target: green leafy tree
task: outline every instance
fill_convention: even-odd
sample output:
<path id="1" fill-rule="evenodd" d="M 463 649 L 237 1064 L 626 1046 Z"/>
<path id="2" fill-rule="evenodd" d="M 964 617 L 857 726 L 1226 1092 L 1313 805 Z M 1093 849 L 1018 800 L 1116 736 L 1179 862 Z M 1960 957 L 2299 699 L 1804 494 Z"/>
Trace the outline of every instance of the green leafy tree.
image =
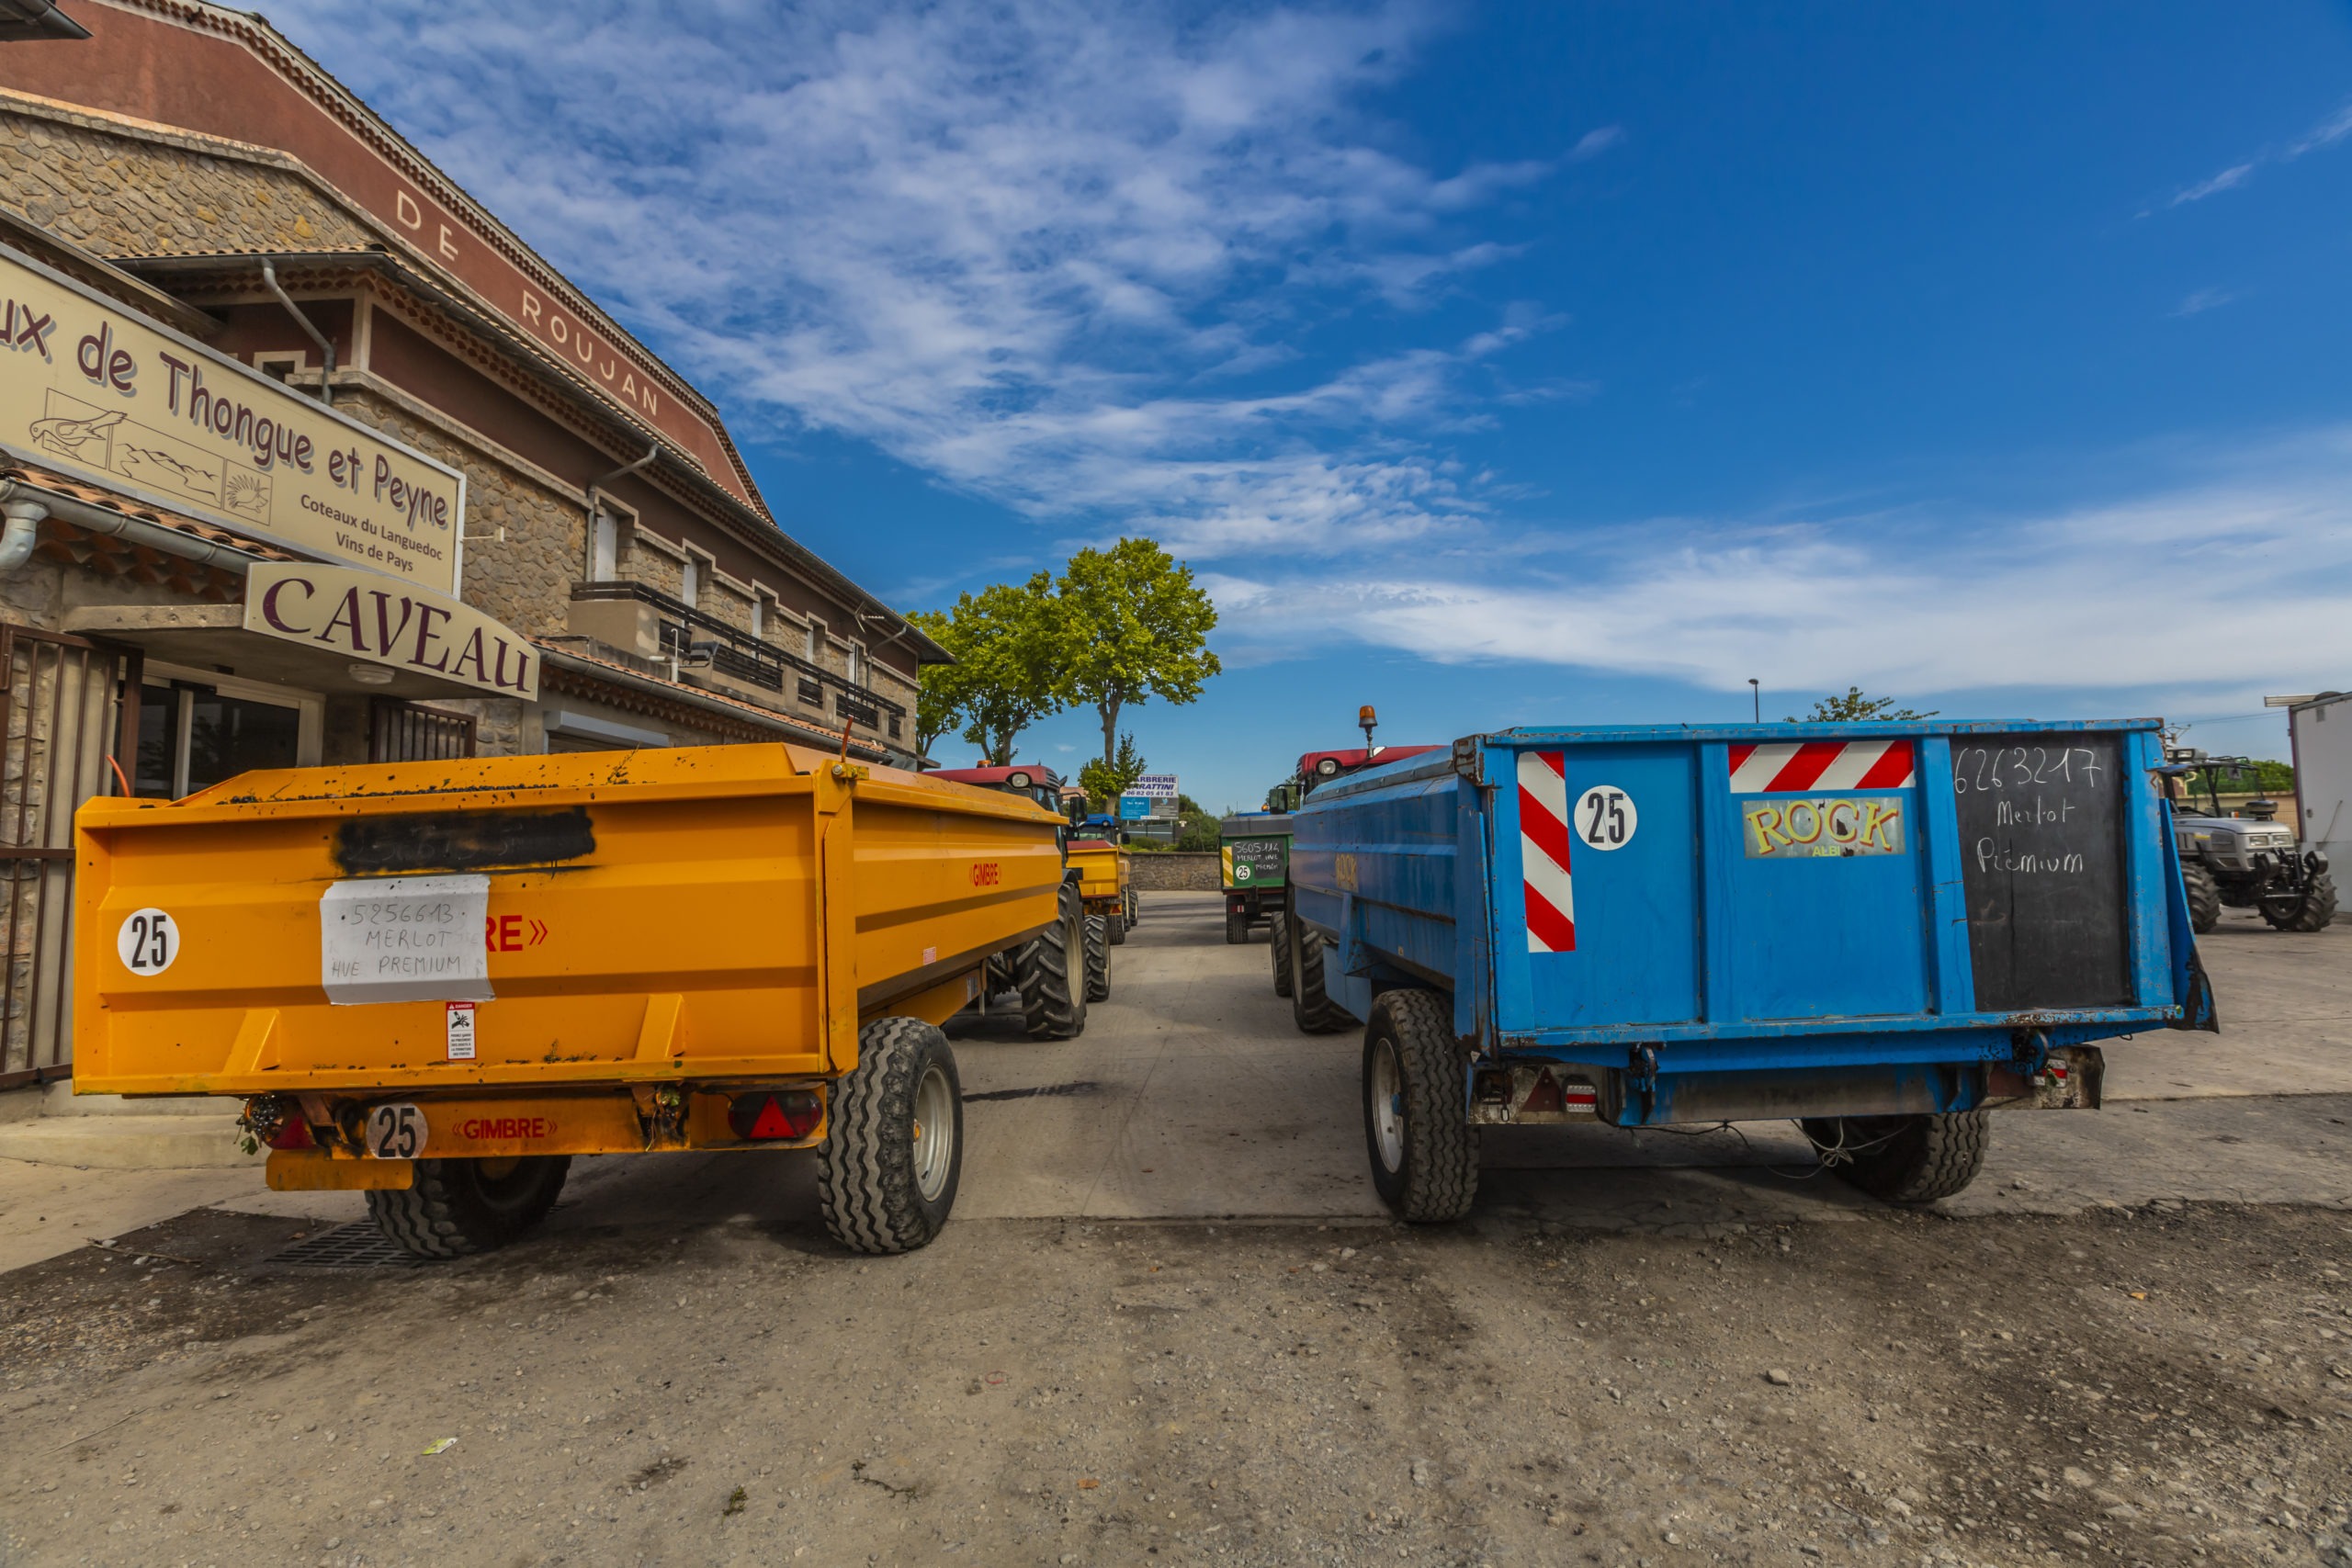
<path id="1" fill-rule="evenodd" d="M 958 663 L 929 665 L 921 670 L 917 713 L 917 748 L 919 754 L 929 756 L 935 743 L 961 724 L 963 710 L 969 698 L 970 675 L 967 666 Z M 942 611 L 929 610 L 908 614 L 907 621 L 951 653 L 957 637 L 950 616 Z"/>
<path id="2" fill-rule="evenodd" d="M 1080 769 L 1079 781 L 1095 811 L 1115 812 L 1118 800 L 1148 766 L 1137 749 L 1130 733 L 1120 735 L 1114 757 L 1111 761 L 1090 760 Z"/>
<path id="3" fill-rule="evenodd" d="M 1010 765 L 1020 733 L 1033 724 L 1061 710 L 1069 702 L 1060 674 L 1058 620 L 1050 574 L 1040 571 L 1022 584 L 1001 584 L 960 595 L 952 611 L 922 613 L 911 618 L 956 659 L 955 665 L 926 667 L 919 702 L 918 730 L 925 748 L 960 723 L 962 737 L 980 748 L 991 765 Z"/>
<path id="4" fill-rule="evenodd" d="M 1917 720 L 1937 716 L 1938 710 L 1918 711 L 1897 705 L 1896 699 L 1867 697 L 1858 686 L 1850 686 L 1847 694 L 1827 697 L 1817 701 L 1812 711 L 1802 719 L 1791 715 L 1786 722 L 1809 722 L 1836 723 L 1888 720 Z"/>
<path id="5" fill-rule="evenodd" d="M 1111 550 L 1083 549 L 1071 558 L 1057 589 L 1064 687 L 1069 701 L 1093 706 L 1101 717 L 1104 764 L 1115 764 L 1117 726 L 1122 710 L 1154 697 L 1180 705 L 1196 701 L 1206 680 L 1221 672 L 1221 664 L 1204 641 L 1218 618 L 1208 595 L 1194 584 L 1190 570 L 1148 538 L 1122 538 Z"/>

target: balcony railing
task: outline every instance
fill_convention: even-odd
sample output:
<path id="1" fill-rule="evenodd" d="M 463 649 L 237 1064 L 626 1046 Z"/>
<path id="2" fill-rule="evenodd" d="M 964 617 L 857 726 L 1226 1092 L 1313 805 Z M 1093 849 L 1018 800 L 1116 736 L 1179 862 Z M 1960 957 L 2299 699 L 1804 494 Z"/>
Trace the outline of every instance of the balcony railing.
<path id="1" fill-rule="evenodd" d="M 617 581 L 573 584 L 571 596 L 575 601 L 633 601 L 650 605 L 659 613 L 658 637 L 662 658 L 691 658 L 696 644 L 709 647 L 713 671 L 780 695 L 786 692 L 787 674 L 795 678 L 794 693 L 803 704 L 822 708 L 824 689 L 833 688 L 835 712 L 872 728 L 885 728 L 892 738 L 899 737 L 907 710 L 901 705 L 821 666 L 752 635 L 639 582 Z"/>

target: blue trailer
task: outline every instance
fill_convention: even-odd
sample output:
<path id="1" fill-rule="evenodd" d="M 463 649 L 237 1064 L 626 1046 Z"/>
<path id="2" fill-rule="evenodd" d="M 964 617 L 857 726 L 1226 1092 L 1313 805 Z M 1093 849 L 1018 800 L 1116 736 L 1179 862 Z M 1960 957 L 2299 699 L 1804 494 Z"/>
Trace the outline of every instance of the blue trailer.
<path id="1" fill-rule="evenodd" d="M 2101 1041 L 2153 1027 L 2214 1028 L 2161 793 L 2158 721 L 1900 723 L 1523 729 L 1482 736 L 1324 784 L 1293 816 L 1290 981 L 1297 1023 L 1311 1033 L 1364 1025 L 1364 1126 L 1376 1187 L 1405 1219 L 1459 1218 L 1475 1196 L 1479 1127 L 1588 1121 L 1624 1127 L 1794 1118 L 1839 1175 L 1892 1201 L 1922 1202 L 1960 1190 L 1981 1167 L 1990 1109 L 2095 1109 L 2100 1101 Z"/>

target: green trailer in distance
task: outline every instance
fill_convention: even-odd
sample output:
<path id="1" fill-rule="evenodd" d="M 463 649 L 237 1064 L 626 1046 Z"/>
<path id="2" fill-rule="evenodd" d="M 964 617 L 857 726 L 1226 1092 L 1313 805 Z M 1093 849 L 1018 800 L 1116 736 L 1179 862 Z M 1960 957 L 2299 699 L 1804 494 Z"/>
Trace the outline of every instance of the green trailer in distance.
<path id="1" fill-rule="evenodd" d="M 1220 826 L 1221 884 L 1226 902 L 1227 943 L 1238 944 L 1247 942 L 1250 927 L 1261 922 L 1274 926 L 1284 907 L 1292 818 L 1286 813 L 1240 813 L 1223 819 Z"/>

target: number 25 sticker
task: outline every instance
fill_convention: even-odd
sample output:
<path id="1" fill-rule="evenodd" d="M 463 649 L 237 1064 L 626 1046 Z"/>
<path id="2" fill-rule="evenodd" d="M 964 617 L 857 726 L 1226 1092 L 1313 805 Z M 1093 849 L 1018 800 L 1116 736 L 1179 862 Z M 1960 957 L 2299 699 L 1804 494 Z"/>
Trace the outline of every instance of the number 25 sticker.
<path id="1" fill-rule="evenodd" d="M 123 964 L 136 975 L 157 976 L 169 968 L 179 953 L 181 940 L 175 920 L 164 910 L 150 908 L 138 910 L 125 919 L 118 933 L 118 952 Z"/>
<path id="2" fill-rule="evenodd" d="M 1632 841 L 1637 827 L 1637 811 L 1630 794 L 1615 786 L 1597 785 L 1586 790 L 1578 798 L 1574 811 L 1572 827 L 1577 845 L 1601 851 L 1614 851 Z"/>

